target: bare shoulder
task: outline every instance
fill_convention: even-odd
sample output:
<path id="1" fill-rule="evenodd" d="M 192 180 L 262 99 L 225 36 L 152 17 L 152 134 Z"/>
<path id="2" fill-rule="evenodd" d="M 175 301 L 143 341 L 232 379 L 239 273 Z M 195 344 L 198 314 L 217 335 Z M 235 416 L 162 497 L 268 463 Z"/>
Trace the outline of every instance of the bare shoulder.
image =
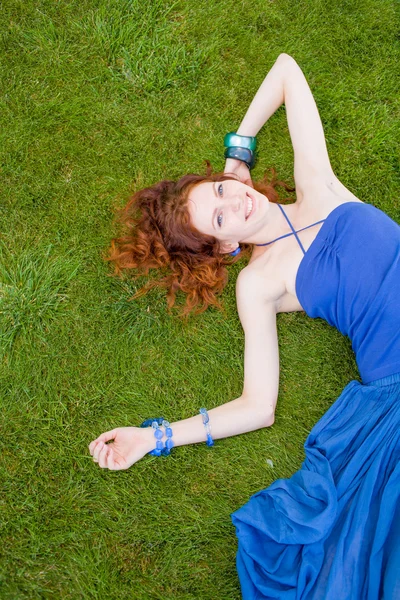
<path id="1" fill-rule="evenodd" d="M 255 318 L 259 317 L 261 313 L 265 313 L 270 308 L 274 313 L 278 312 L 278 307 L 280 300 L 284 295 L 286 291 L 284 282 L 276 280 L 268 276 L 264 269 L 258 268 L 255 263 L 251 263 L 241 271 L 238 277 L 236 285 L 236 293 L 239 316 L 242 322 L 254 317 Z"/>

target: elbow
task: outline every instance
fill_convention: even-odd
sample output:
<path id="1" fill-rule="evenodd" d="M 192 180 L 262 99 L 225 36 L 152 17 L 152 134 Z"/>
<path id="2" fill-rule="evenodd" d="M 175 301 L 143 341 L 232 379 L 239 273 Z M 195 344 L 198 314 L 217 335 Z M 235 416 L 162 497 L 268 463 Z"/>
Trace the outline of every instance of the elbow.
<path id="1" fill-rule="evenodd" d="M 295 61 L 293 57 L 285 53 L 280 53 L 277 59 L 277 61 L 279 61 L 281 63 L 295 63 Z"/>
<path id="2" fill-rule="evenodd" d="M 273 410 L 271 411 L 266 411 L 264 414 L 263 423 L 263 427 L 270 427 L 274 424 L 275 418 L 275 414 Z"/>
<path id="3" fill-rule="evenodd" d="M 265 427 L 271 427 L 275 422 L 275 402 L 268 402 L 265 398 L 251 398 L 242 396 L 242 400 L 246 411 L 250 417 L 250 420 L 254 429 L 261 429 Z"/>
<path id="4" fill-rule="evenodd" d="M 252 417 L 250 417 L 255 429 L 267 427 L 271 427 L 274 423 L 275 419 L 275 402 L 268 401 L 265 397 L 260 397 L 256 398 L 242 395 L 242 399 L 245 410 Z"/>
<path id="5" fill-rule="evenodd" d="M 269 407 L 264 405 L 262 406 L 258 405 L 254 410 L 256 417 L 258 423 L 260 428 L 270 427 L 274 424 L 275 418 L 275 414 L 274 410 L 272 406 Z"/>

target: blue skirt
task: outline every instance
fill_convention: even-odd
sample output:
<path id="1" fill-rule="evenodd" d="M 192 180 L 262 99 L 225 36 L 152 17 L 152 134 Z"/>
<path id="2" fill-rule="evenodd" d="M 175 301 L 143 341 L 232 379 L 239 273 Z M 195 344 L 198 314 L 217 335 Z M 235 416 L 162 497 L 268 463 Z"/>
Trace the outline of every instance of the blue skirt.
<path id="1" fill-rule="evenodd" d="M 400 373 L 364 385 L 352 380 L 338 399 L 312 430 L 305 444 L 306 458 L 300 470 L 289 479 L 277 480 L 268 488 L 252 496 L 248 503 L 232 515 L 239 542 L 237 558 L 237 567 L 244 600 L 278 599 L 283 600 L 392 600 L 400 598 Z"/>

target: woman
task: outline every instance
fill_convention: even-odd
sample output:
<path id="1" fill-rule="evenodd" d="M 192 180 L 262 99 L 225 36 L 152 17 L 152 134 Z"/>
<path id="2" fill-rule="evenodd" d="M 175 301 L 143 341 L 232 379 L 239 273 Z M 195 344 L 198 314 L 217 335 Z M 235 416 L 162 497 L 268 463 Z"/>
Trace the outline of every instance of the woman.
<path id="1" fill-rule="evenodd" d="M 113 256 L 119 267 L 170 267 L 170 273 L 163 282 L 173 303 L 177 288 L 188 293 L 188 308 L 215 303 L 215 294 L 223 287 L 226 257 L 244 243 L 254 247 L 249 265 L 240 272 L 237 283 L 237 307 L 245 335 L 245 376 L 242 396 L 226 404 L 170 426 L 156 421 L 151 428 L 120 428 L 104 433 L 90 444 L 90 453 L 101 468 L 126 469 L 150 451 L 168 453 L 171 447 L 226 437 L 273 425 L 278 390 L 279 372 L 276 313 L 305 310 L 310 317 L 322 317 L 351 338 L 363 383 L 350 382 L 334 405 L 311 432 L 305 444 L 306 458 L 301 470 L 290 479 L 278 481 L 256 495 L 232 516 L 239 537 L 238 568 L 244 598 L 371 599 L 400 597 L 400 510 L 398 502 L 400 478 L 398 459 L 400 452 L 400 227 L 380 211 L 356 198 L 337 178 L 331 168 L 319 115 L 307 82 L 294 59 L 282 53 L 266 77 L 251 104 L 235 136 L 227 136 L 227 176 L 203 178 L 189 175 L 176 184 L 168 181 L 138 193 L 127 208 L 125 220 L 132 229 L 128 236 L 117 241 Z M 252 188 L 248 167 L 253 161 L 254 135 L 284 102 L 295 158 L 296 202 L 285 207 L 272 203 L 274 188 Z M 139 218 L 131 219 L 132 209 L 139 210 Z"/>

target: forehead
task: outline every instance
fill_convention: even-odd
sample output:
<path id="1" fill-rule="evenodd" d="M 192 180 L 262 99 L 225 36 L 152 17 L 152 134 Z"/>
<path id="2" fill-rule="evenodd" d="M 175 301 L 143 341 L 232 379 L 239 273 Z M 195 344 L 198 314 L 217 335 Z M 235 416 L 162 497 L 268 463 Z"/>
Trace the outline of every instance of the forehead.
<path id="1" fill-rule="evenodd" d="M 209 228 L 211 225 L 212 214 L 215 207 L 215 194 L 214 190 L 215 182 L 202 182 L 194 187 L 190 192 L 188 198 L 188 208 L 193 224 L 197 229 L 202 230 L 206 227 Z"/>
<path id="2" fill-rule="evenodd" d="M 215 182 L 203 182 L 193 187 L 188 196 L 190 202 L 197 208 L 204 203 L 210 202 L 215 196 L 214 188 Z"/>

